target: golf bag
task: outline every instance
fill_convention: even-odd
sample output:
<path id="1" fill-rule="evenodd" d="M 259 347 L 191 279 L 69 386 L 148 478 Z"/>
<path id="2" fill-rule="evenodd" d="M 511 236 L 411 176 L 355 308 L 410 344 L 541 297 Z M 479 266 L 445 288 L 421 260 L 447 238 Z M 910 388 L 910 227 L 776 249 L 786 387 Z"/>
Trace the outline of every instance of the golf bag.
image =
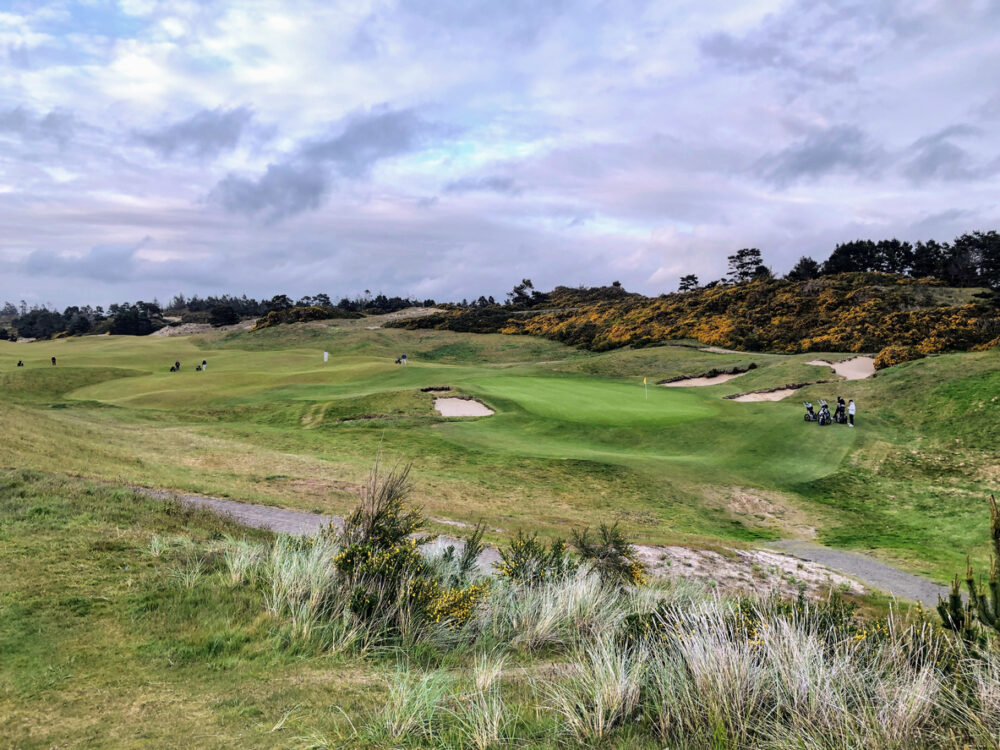
<path id="1" fill-rule="evenodd" d="M 818 415 L 818 422 L 819 426 L 826 426 L 832 424 L 832 417 L 828 405 L 825 401 L 821 401 L 821 406 Z"/>
<path id="2" fill-rule="evenodd" d="M 836 410 L 834 414 L 834 421 L 838 424 L 847 424 L 846 406 L 845 402 L 840 398 L 838 396 Z"/>
<path id="3" fill-rule="evenodd" d="M 806 413 L 804 415 L 804 421 L 809 422 L 813 422 L 817 421 L 817 415 L 815 414 L 813 406 L 811 402 L 803 402 L 806 409 Z"/>

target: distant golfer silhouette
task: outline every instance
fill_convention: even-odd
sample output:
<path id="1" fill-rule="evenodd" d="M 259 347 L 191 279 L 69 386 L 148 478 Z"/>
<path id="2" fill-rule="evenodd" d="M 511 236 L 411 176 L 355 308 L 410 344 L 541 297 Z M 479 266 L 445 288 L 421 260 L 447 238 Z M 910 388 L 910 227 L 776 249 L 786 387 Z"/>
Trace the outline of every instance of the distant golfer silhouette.
<path id="1" fill-rule="evenodd" d="M 23 361 L 19 360 L 17 364 L 17 367 L 23 367 Z"/>
<path id="2" fill-rule="evenodd" d="M 176 372 L 180 370 L 180 365 L 179 361 L 175 361 L 174 367 Z"/>
<path id="3" fill-rule="evenodd" d="M 56 357 L 52 356 L 54 357 L 51 357 L 51 364 L 52 366 L 56 366 Z"/>

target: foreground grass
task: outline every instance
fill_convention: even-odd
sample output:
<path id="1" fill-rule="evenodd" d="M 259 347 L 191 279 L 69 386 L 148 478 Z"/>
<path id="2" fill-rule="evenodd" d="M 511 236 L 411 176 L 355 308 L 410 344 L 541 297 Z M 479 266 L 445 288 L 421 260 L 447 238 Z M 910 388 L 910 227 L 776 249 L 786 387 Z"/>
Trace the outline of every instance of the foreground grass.
<path id="1" fill-rule="evenodd" d="M 360 712 L 378 699 L 384 687 L 364 662 L 317 658 L 314 651 L 290 648 L 280 626 L 264 617 L 260 595 L 225 585 L 219 545 L 224 533 L 247 533 L 214 516 L 153 502 L 126 490 L 21 470 L 0 475 L 0 639 L 0 746 L 17 748 L 77 746 L 104 747 L 296 747 L 294 722 L 307 719 L 311 728 L 329 733 L 343 731 L 344 715 L 326 709 L 333 703 Z M 287 714 L 283 730 L 271 731 Z"/>
<path id="2" fill-rule="evenodd" d="M 237 530 L 221 519 L 79 479 L 16 470 L 0 475 L 0 729 L 0 744 L 12 747 L 397 747 L 823 748 L 996 747 L 1000 741 L 1000 657 L 989 651 L 968 651 L 921 620 L 860 619 L 838 605 L 722 600 L 685 587 L 620 588 L 583 571 L 552 583 L 494 582 L 478 606 L 452 621 L 429 620 L 393 601 L 372 620 L 353 614 L 333 560 L 340 543 L 336 538 L 310 543 Z M 431 556 L 428 576 L 446 576 L 449 563 Z"/>

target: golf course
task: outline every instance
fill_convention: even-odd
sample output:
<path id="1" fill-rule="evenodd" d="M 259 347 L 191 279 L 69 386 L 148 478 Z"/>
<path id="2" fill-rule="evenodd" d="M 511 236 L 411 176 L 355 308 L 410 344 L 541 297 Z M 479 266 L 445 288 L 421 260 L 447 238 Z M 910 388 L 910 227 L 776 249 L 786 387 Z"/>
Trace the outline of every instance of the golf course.
<path id="1" fill-rule="evenodd" d="M 923 648 L 945 649 L 921 612 L 869 586 L 857 601 L 873 619 L 858 619 L 837 597 L 856 588 L 831 572 L 763 548 L 802 544 L 846 551 L 943 584 L 970 559 L 981 570 L 989 560 L 988 496 L 1000 480 L 995 448 L 1000 437 L 1000 354 L 996 350 L 929 356 L 846 381 L 829 366 L 858 356 L 852 353 L 770 354 L 709 349 L 693 341 L 595 353 L 528 336 L 390 328 L 380 316 L 249 329 L 248 325 L 175 336 L 89 336 L 0 345 L 0 738 L 7 746 L 416 747 L 747 747 L 774 731 L 777 745 L 810 732 L 771 718 L 739 731 L 704 720 L 703 697 L 676 706 L 654 687 L 698 679 L 693 653 L 724 655 L 717 633 L 729 632 L 741 654 L 758 626 L 782 634 L 792 616 L 791 642 L 768 643 L 767 660 L 805 653 L 818 631 L 889 654 L 896 639 L 931 638 Z M 433 571 L 449 588 L 422 605 L 384 602 L 385 621 L 361 619 L 341 568 L 347 536 L 323 534 L 298 541 L 175 499 L 194 496 L 286 510 L 303 529 L 311 518 L 344 518 L 384 490 L 418 511 L 424 534 L 460 536 L 475 546 L 474 525 L 497 550 L 495 572 L 477 579 L 449 555 L 407 563 L 405 592 Z M 645 573 L 626 550 L 629 580 L 648 584 L 624 591 L 612 579 L 564 572 L 557 540 L 604 523 L 617 531 L 644 552 Z M 613 644 L 638 621 L 653 629 L 690 618 L 690 654 L 681 672 Z M 853 647 L 841 675 L 874 706 L 891 679 L 907 685 L 926 678 L 893 660 L 891 678 L 866 666 L 869 656 Z M 751 594 L 808 592 L 814 603 L 728 604 L 723 565 L 736 559 L 752 570 Z M 857 427 L 805 422 L 801 402 L 841 397 L 858 404 Z M 885 721 L 875 715 L 842 727 L 845 746 L 884 746 Z M 936 703 L 905 736 L 933 737 L 961 707 Z M 613 712 L 592 714 L 592 699 L 616 680 L 643 690 L 613 698 Z M 794 390 L 782 400 L 742 402 L 726 397 L 784 387 Z M 472 404 L 486 417 L 445 417 L 434 406 L 441 397 L 462 413 Z M 538 588 L 513 567 L 518 559 L 552 580 Z M 400 573 L 383 566 L 374 579 L 381 597 Z M 750 624 L 731 631 L 733 607 L 751 606 Z M 412 464 L 409 476 L 370 474 L 377 456 L 386 471 Z M 369 556 L 412 554 L 406 541 Z M 965 737 L 986 737 L 979 724 L 962 725 Z M 768 685 L 791 684 L 767 666 Z M 722 674 L 722 666 L 705 661 L 706 675 Z M 672 725 L 668 708 L 690 718 Z M 717 710 L 737 711 L 727 697 Z M 763 702 L 787 700 L 764 691 Z"/>
<path id="2" fill-rule="evenodd" d="M 376 453 L 414 465 L 415 499 L 431 518 L 486 525 L 508 535 L 520 530 L 564 536 L 568 527 L 617 521 L 632 538 L 646 543 L 706 546 L 796 538 L 863 552 L 945 583 L 968 555 L 985 555 L 984 501 L 996 485 L 1000 358 L 996 351 L 942 355 L 886 369 L 873 378 L 846 381 L 820 362 L 850 359 L 851 354 L 778 355 L 706 351 L 694 342 L 604 353 L 586 352 L 532 337 L 376 328 L 372 318 L 190 336 L 73 338 L 33 344 L 0 343 L 3 441 L 0 464 L 136 486 L 188 492 L 342 516 L 356 501 L 356 488 Z M 859 406 L 857 429 L 803 422 L 801 402 L 853 398 Z M 445 418 L 433 408 L 440 396 L 476 399 L 496 412 L 481 418 Z M 717 386 L 667 388 L 656 383 L 734 368 L 746 372 Z M 742 403 L 724 397 L 800 383 L 809 384 L 779 402 Z M 394 364 L 401 352 L 409 355 L 405 365 Z"/>

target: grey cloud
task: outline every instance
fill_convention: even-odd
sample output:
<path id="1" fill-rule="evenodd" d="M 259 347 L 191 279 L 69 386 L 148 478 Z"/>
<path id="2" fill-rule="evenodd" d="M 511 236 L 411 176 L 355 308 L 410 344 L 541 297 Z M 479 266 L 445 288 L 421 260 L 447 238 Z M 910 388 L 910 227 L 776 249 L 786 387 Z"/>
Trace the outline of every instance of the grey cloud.
<path id="1" fill-rule="evenodd" d="M 222 152 L 236 147 L 247 126 L 253 118 L 253 112 L 245 106 L 229 109 L 204 110 L 159 130 L 145 132 L 137 134 L 138 140 L 164 157 L 169 157 L 176 153 L 184 153 L 203 159 L 215 157 Z"/>
<path id="2" fill-rule="evenodd" d="M 431 134 L 441 131 L 439 127 L 423 120 L 412 110 L 391 110 L 380 108 L 369 112 L 350 116 L 337 136 L 307 142 L 286 160 L 268 165 L 266 173 L 256 180 L 230 174 L 218 183 L 209 197 L 220 203 L 227 211 L 249 215 L 263 215 L 270 222 L 305 211 L 316 209 L 330 188 L 334 173 L 345 177 L 356 178 L 366 175 L 378 161 L 420 149 Z"/>
<path id="3" fill-rule="evenodd" d="M 128 244 L 114 244 L 95 246 L 80 256 L 67 256 L 44 250 L 34 250 L 21 262 L 21 270 L 30 275 L 43 275 L 70 278 L 81 278 L 105 281 L 121 281 L 133 278 L 135 269 L 135 253 L 149 241 L 148 237 L 138 243 Z"/>
<path id="4" fill-rule="evenodd" d="M 447 183 L 444 188 L 445 192 L 450 193 L 483 192 L 492 192 L 514 196 L 520 195 L 524 189 L 512 178 L 500 175 L 487 175 L 479 177 L 466 177 Z"/>
<path id="5" fill-rule="evenodd" d="M 54 110 L 43 116 L 37 116 L 23 107 L 18 107 L 0 112 L 0 133 L 8 133 L 16 135 L 25 140 L 48 140 L 53 141 L 61 145 L 68 141 L 72 135 L 75 127 L 75 122 L 71 113 Z"/>
<path id="6" fill-rule="evenodd" d="M 418 116 L 412 109 L 394 110 L 380 108 L 367 113 L 357 114 L 350 116 L 341 132 L 335 136 L 306 144 L 300 151 L 299 158 L 308 161 L 332 163 L 342 174 L 349 176 L 362 176 L 378 161 L 412 151 L 422 146 L 427 137 L 439 129 Z"/>
<path id="7" fill-rule="evenodd" d="M 911 156 L 902 167 L 903 174 L 914 182 L 920 183 L 930 180 L 964 180 L 977 179 L 996 170 L 996 165 L 977 165 L 968 151 L 954 143 L 955 139 L 978 135 L 982 132 L 977 128 L 966 125 L 954 125 L 931 135 L 918 139 L 909 149 Z"/>
<path id="8" fill-rule="evenodd" d="M 270 222 L 304 211 L 317 208 L 329 188 L 329 177 L 325 170 L 317 165 L 270 164 L 263 176 L 255 180 L 230 174 L 217 184 L 209 198 L 218 201 L 226 211 L 251 216 L 261 214 Z"/>
<path id="9" fill-rule="evenodd" d="M 879 146 L 871 142 L 865 133 L 855 126 L 839 125 L 809 135 L 794 145 L 760 160 L 757 165 L 758 174 L 777 185 L 784 186 L 804 178 L 817 178 L 832 172 L 846 172 L 860 175 L 872 173 L 885 159 L 885 151 Z"/>

